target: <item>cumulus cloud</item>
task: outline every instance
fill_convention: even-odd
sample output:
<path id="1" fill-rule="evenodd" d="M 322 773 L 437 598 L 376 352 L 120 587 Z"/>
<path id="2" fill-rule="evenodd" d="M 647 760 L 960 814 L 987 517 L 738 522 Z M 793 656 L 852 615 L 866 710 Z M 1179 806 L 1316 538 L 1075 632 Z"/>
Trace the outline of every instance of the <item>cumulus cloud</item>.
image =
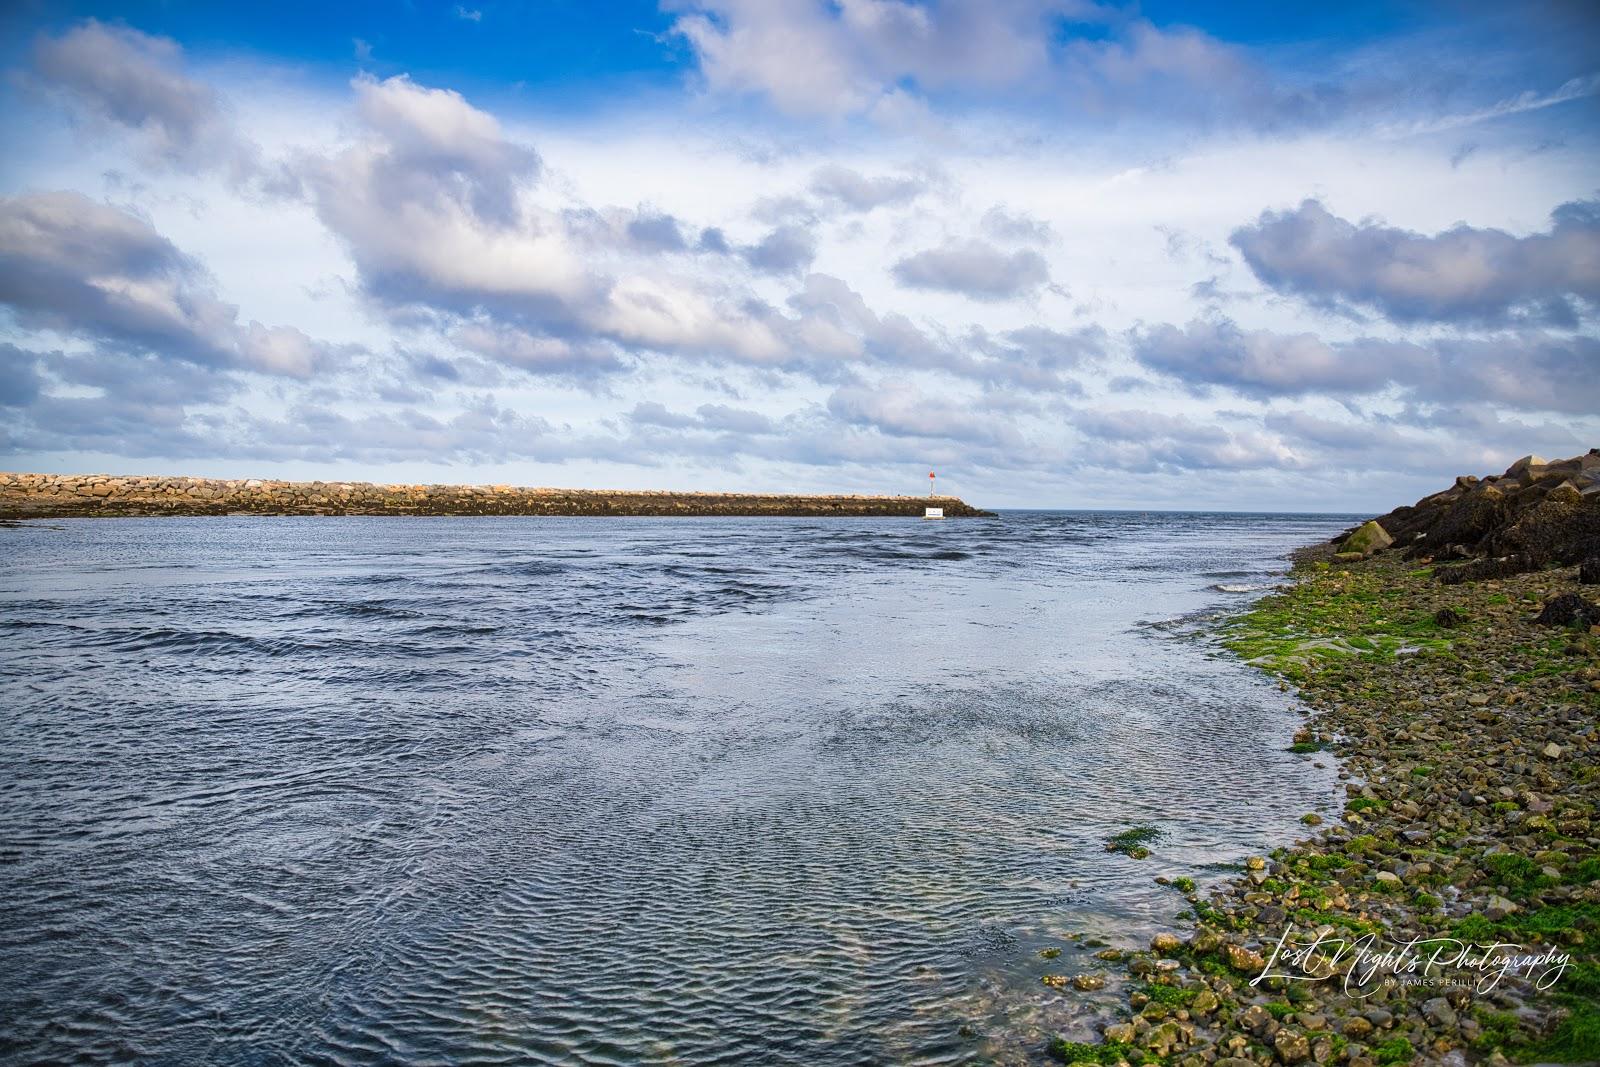
<path id="1" fill-rule="evenodd" d="M 85 351 L 31 352 L 0 345 L 0 367 L 25 367 L 32 387 L 15 402 L 4 438 L 9 448 L 26 452 L 101 452 L 122 456 L 213 457 L 229 453 L 228 445 L 219 436 L 227 421 L 214 407 L 239 397 L 244 385 L 235 376 L 220 374 L 208 367 L 115 348 L 93 347 Z"/>
<path id="2" fill-rule="evenodd" d="M 1246 427 L 1238 428 L 1159 411 L 1089 409 L 1074 413 L 1070 423 L 1093 447 L 1084 459 L 1093 465 L 1141 472 L 1207 470 L 1297 469 L 1305 465 L 1305 458 L 1278 436 Z"/>
<path id="3" fill-rule="evenodd" d="M 701 404 L 692 415 L 672 411 L 656 400 L 637 403 L 627 417 L 634 426 L 681 430 L 691 430 L 734 435 L 763 435 L 772 433 L 778 427 L 768 415 L 748 409 L 719 404 Z"/>
<path id="4" fill-rule="evenodd" d="M 797 312 L 803 333 L 817 350 L 845 357 L 868 354 L 885 362 L 926 366 L 947 365 L 948 349 L 902 314 L 894 312 L 878 314 L 869 307 L 864 298 L 840 278 L 814 272 L 805 277 L 802 287 L 788 298 L 788 305 Z"/>
<path id="5" fill-rule="evenodd" d="M 1312 392 L 1355 394 L 1379 391 L 1398 378 L 1415 376 L 1403 366 L 1423 359 L 1423 351 L 1413 345 L 1370 341 L 1333 347 L 1310 333 L 1282 334 L 1264 330 L 1246 331 L 1227 319 L 1193 321 L 1181 328 L 1168 324 L 1134 332 L 1131 341 L 1136 359 L 1144 366 L 1197 386 L 1223 385 L 1254 396 L 1297 396 Z"/>
<path id="6" fill-rule="evenodd" d="M 1540 454 L 1565 456 L 1582 452 L 1592 444 L 1566 419 L 1552 421 L 1497 414 L 1481 405 L 1405 409 L 1395 414 L 1369 414 L 1355 418 L 1330 418 L 1300 410 L 1268 413 L 1262 420 L 1264 428 L 1287 441 L 1297 453 L 1312 457 L 1317 469 L 1354 469 L 1369 478 L 1372 472 L 1389 471 L 1423 475 L 1435 486 L 1464 471 L 1503 469 L 1509 458 L 1532 450 Z"/>
<path id="7" fill-rule="evenodd" d="M 627 223 L 627 234 L 636 245 L 646 250 L 668 252 L 679 252 L 687 250 L 688 244 L 678 220 L 670 215 L 641 213 Z"/>
<path id="8" fill-rule="evenodd" d="M 539 375 L 563 375 L 582 380 L 598 373 L 614 373 L 626 369 L 627 364 L 612 345 L 599 341 L 536 335 L 489 319 L 467 321 L 449 333 L 450 339 L 460 347 L 497 362 Z"/>
<path id="9" fill-rule="evenodd" d="M 792 344 L 794 323 L 741 289 L 736 278 L 712 285 L 639 253 L 687 250 L 679 220 L 649 212 L 609 213 L 582 206 L 563 210 L 540 205 L 541 162 L 535 151 L 508 138 L 494 118 L 455 94 L 396 77 L 381 81 L 361 77 L 353 83 L 362 124 L 359 139 L 334 156 L 306 156 L 298 167 L 320 219 L 346 243 L 355 261 L 363 294 L 402 320 L 431 316 L 448 332 L 469 323 L 492 323 L 498 337 L 468 328 L 460 334 L 474 349 L 533 372 L 607 374 L 624 366 L 605 346 L 776 366 L 808 364 L 811 355 Z M 801 227 L 780 226 L 752 245 L 738 249 L 738 259 L 762 274 L 795 275 L 815 256 L 815 239 Z M 720 231 L 701 231 L 699 246 L 712 253 L 730 247 Z"/>
<path id="10" fill-rule="evenodd" d="M 738 434 L 766 434 L 773 432 L 774 424 L 769 417 L 756 411 L 719 404 L 704 404 L 696 408 L 701 424 L 708 429 Z"/>
<path id="11" fill-rule="evenodd" d="M 1553 213 L 1550 231 L 1518 237 L 1501 230 L 1460 225 L 1433 237 L 1372 222 L 1353 223 L 1331 213 L 1320 201 L 1308 200 L 1292 211 L 1265 211 L 1254 223 L 1234 231 L 1231 240 L 1259 279 L 1276 290 L 1300 296 L 1319 306 L 1370 308 L 1400 323 L 1437 322 L 1464 324 L 1501 324 L 1518 319 L 1539 319 L 1573 326 L 1578 315 L 1570 301 L 1600 302 L 1600 201 L 1578 201 L 1562 205 Z"/>
<path id="12" fill-rule="evenodd" d="M 1520 410 L 1557 412 L 1591 416 L 1600 409 L 1600 338 L 1526 331 L 1496 337 L 1443 339 L 1433 343 L 1437 361 L 1431 366 L 1432 377 L 1418 381 L 1414 391 L 1419 398 L 1453 401 L 1487 401 Z"/>
<path id="13" fill-rule="evenodd" d="M 32 53 L 34 82 L 64 97 L 82 117 L 103 125 L 124 127 L 134 132 L 147 159 L 190 171 L 224 165 L 240 178 L 254 166 L 254 148 L 238 137 L 216 91 L 184 74 L 182 48 L 168 38 L 147 35 L 129 27 L 88 19 L 57 37 L 41 37 Z"/>
<path id="14" fill-rule="evenodd" d="M 227 458 L 270 462 L 379 463 L 418 461 L 471 464 L 503 462 L 519 458 L 561 458 L 561 448 L 545 421 L 478 398 L 442 414 L 408 406 L 352 413 L 322 402 L 296 402 L 279 416 L 232 408 L 196 409 L 194 402 L 174 401 L 175 389 L 166 396 L 150 398 L 109 391 L 98 397 L 45 396 L 26 409 L 16 433 L 17 447 L 29 451 L 98 451 L 125 457 Z"/>
<path id="15" fill-rule="evenodd" d="M 964 339 L 964 348 L 984 357 L 956 370 L 993 386 L 1021 387 L 1034 392 L 1040 391 L 1079 395 L 1083 390 L 1066 372 L 1086 367 L 1104 358 L 1109 338 L 1102 327 L 1091 325 L 1066 332 L 1040 326 L 1023 327 L 992 335 L 978 326 L 969 330 Z"/>
<path id="16" fill-rule="evenodd" d="M 36 354 L 9 343 L 0 343 L 0 407 L 20 407 L 30 403 L 40 394 L 42 383 L 38 368 L 38 358 Z"/>
<path id="17" fill-rule="evenodd" d="M 1518 409 L 1589 413 L 1600 409 L 1600 339 L 1535 331 L 1514 332 L 1486 338 L 1445 337 L 1425 344 L 1368 338 L 1328 343 L 1309 333 L 1286 334 L 1263 330 L 1243 330 L 1229 320 L 1193 321 L 1183 328 L 1167 325 L 1133 331 L 1129 340 L 1135 357 L 1140 364 L 1197 388 L 1221 386 L 1255 397 L 1296 397 L 1314 394 L 1342 396 L 1370 395 L 1394 388 L 1413 401 L 1424 403 L 1490 402 Z"/>
<path id="18" fill-rule="evenodd" d="M 1020 450 L 1026 447 L 1025 438 L 1009 419 L 998 418 L 982 404 L 955 398 L 929 394 L 908 383 L 890 380 L 842 387 L 830 395 L 827 404 L 829 413 L 846 424 L 894 437 L 920 439 L 943 439 L 1006 450 Z"/>
<path id="19" fill-rule="evenodd" d="M 1012 212 L 998 204 L 988 209 L 980 220 L 980 225 L 986 234 L 997 241 L 1045 246 L 1053 243 L 1057 237 L 1049 223 L 1022 212 Z"/>
<path id="20" fill-rule="evenodd" d="M 927 190 L 928 182 L 922 178 L 885 176 L 869 177 L 849 168 L 837 165 L 821 167 L 814 175 L 810 185 L 812 193 L 821 198 L 838 204 L 851 211 L 866 212 L 882 206 L 908 202 Z"/>
<path id="21" fill-rule="evenodd" d="M 1068 99 L 1081 111 L 1238 117 L 1265 124 L 1323 116 L 1329 108 L 1328 92 L 1280 86 L 1242 51 L 1189 26 L 1162 27 L 1120 6 L 1077 0 L 942 0 L 925 4 L 908 0 L 784 0 L 679 0 L 672 32 L 691 46 L 706 88 L 714 93 L 761 96 L 792 115 L 836 117 L 863 113 L 889 126 L 927 123 L 927 99 L 948 96 L 1025 98 L 1056 103 Z"/>
<path id="22" fill-rule="evenodd" d="M 672 30 L 693 48 L 703 77 L 712 91 L 764 95 L 787 112 L 806 115 L 839 115 L 865 111 L 900 94 L 904 82 L 934 90 L 962 88 L 996 89 L 1038 82 L 1050 69 L 1056 32 L 1066 16 L 1093 15 L 1095 6 L 1075 0 L 992 0 L 984 4 L 954 0 L 930 5 L 898 0 L 848 0 L 836 4 L 813 0 L 699 0 L 684 3 Z"/>
<path id="23" fill-rule="evenodd" d="M 892 275 L 905 287 L 958 293 L 978 301 L 1002 301 L 1032 294 L 1050 282 L 1048 265 L 1039 253 L 1030 249 L 1007 252 L 985 241 L 974 239 L 956 239 L 936 248 L 924 250 L 902 259 L 892 267 Z"/>
<path id="24" fill-rule="evenodd" d="M 292 327 L 240 326 L 236 307 L 219 299 L 202 267 L 140 217 L 73 192 L 49 192 L 0 198 L 0 302 L 14 309 L 20 324 L 216 367 L 253 370 L 268 374 L 308 377 L 336 354 Z"/>
<path id="25" fill-rule="evenodd" d="M 741 255 L 751 267 L 764 273 L 779 275 L 801 273 L 811 265 L 816 255 L 817 243 L 813 234 L 800 226 L 786 225 L 772 230 L 757 243 L 741 250 Z"/>
<path id="26" fill-rule="evenodd" d="M 924 328 L 899 312 L 874 313 L 862 296 L 840 278 L 813 272 L 787 303 L 798 314 L 797 332 L 814 350 L 849 359 L 869 357 L 872 361 L 907 369 L 937 370 L 987 386 L 1022 386 L 1028 389 L 1075 394 L 1082 389 L 1064 374 L 1104 357 L 1108 337 L 1101 327 L 1089 326 L 1066 332 L 1035 326 L 993 333 L 977 326 L 958 336 Z"/>

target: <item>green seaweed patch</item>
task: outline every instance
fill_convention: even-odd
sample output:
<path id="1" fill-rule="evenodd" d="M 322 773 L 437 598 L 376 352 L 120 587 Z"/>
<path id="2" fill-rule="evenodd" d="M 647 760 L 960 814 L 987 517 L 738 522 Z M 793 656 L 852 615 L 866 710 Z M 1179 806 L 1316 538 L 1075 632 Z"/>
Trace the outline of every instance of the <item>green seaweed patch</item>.
<path id="1" fill-rule="evenodd" d="M 1468 915 L 1450 927 L 1453 938 L 1479 944 L 1487 944 L 1499 939 L 1517 943 L 1527 940 L 1549 941 L 1574 932 L 1600 928 L 1600 905 L 1591 901 L 1535 908 L 1515 913 L 1495 922 L 1480 914 Z"/>
<path id="2" fill-rule="evenodd" d="M 1600 880 L 1600 856 L 1594 856 L 1586 859 L 1576 865 L 1571 871 L 1567 872 L 1566 879 L 1569 883 L 1578 884 L 1583 884 Z"/>
<path id="3" fill-rule="evenodd" d="M 1483 857 L 1482 866 L 1491 873 L 1499 884 L 1515 898 L 1522 898 L 1556 884 L 1556 879 L 1544 874 L 1540 865 L 1527 857 L 1509 853 L 1500 853 Z"/>
<path id="4" fill-rule="evenodd" d="M 1600 1010 L 1591 1002 L 1573 997 L 1563 997 L 1563 1001 L 1569 1012 L 1549 1035 L 1534 1041 L 1517 1050 L 1517 1058 L 1527 1062 L 1590 1063 L 1600 1060 Z"/>
<path id="5" fill-rule="evenodd" d="M 1560 980 L 1560 987 L 1564 992 L 1591 997 L 1600 997 L 1600 964 L 1589 962 L 1575 962 L 1570 964 Z"/>
<path id="6" fill-rule="evenodd" d="M 1168 985 L 1147 984 L 1141 987 L 1141 991 L 1152 1001 L 1171 1007 L 1188 1007 L 1196 998 L 1201 990 Z"/>
<path id="7" fill-rule="evenodd" d="M 1314 927 L 1326 925 L 1350 930 L 1360 934 L 1373 933 L 1382 933 L 1383 927 L 1376 921 L 1359 919 L 1341 912 L 1334 912 L 1307 908 L 1296 910 L 1293 915 L 1297 922 L 1304 927 Z"/>
<path id="8" fill-rule="evenodd" d="M 1410 1063 L 1417 1055 L 1410 1041 L 1403 1037 L 1397 1037 L 1372 1046 L 1373 1057 L 1379 1065 L 1392 1065 Z"/>
<path id="9" fill-rule="evenodd" d="M 1096 1044 L 1068 1041 L 1059 1037 L 1050 1041 L 1049 1054 L 1057 1061 L 1066 1064 L 1113 1064 L 1123 1061 L 1136 1064 L 1145 1061 L 1144 1053 L 1130 1044 L 1123 1042 L 1111 1042 Z"/>
<path id="10" fill-rule="evenodd" d="M 1445 653 L 1452 647 L 1449 639 L 1429 614 L 1407 611 L 1395 600 L 1404 592 L 1390 587 L 1378 576 L 1311 571 L 1297 584 L 1263 599 L 1224 628 L 1222 645 L 1249 662 L 1294 681 L 1303 681 L 1311 672 L 1352 655 L 1391 659 L 1403 653 Z"/>
<path id="11" fill-rule="evenodd" d="M 1137 859 L 1146 858 L 1150 853 L 1148 846 L 1160 837 L 1162 832 L 1159 828 L 1147 825 L 1137 825 L 1108 838 L 1105 845 L 1107 851 L 1118 852 Z"/>
<path id="12" fill-rule="evenodd" d="M 1480 1027 L 1480 1035 L 1471 1042 L 1474 1050 L 1484 1053 L 1506 1049 L 1513 1046 L 1521 1040 L 1521 1020 L 1516 1014 L 1479 1008 L 1473 1014 Z"/>

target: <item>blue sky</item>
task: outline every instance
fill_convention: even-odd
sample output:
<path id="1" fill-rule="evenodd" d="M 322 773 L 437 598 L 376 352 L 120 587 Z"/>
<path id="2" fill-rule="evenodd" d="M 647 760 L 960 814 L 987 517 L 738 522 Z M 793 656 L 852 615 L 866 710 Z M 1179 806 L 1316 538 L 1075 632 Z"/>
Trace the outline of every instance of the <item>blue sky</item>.
<path id="1" fill-rule="evenodd" d="M 1596 150 L 1600 22 L 1588 6 L 1108 4 L 1074 0 L 678 0 L 656 3 L 275 5 L 265 10 L 178 3 L 8 6 L 0 21 L 5 162 L 0 163 L 0 467 L 624 487 L 917 491 L 930 465 L 952 490 L 993 505 L 1383 510 L 1467 471 L 1497 470 L 1527 451 L 1571 455 L 1600 443 L 1600 168 Z"/>

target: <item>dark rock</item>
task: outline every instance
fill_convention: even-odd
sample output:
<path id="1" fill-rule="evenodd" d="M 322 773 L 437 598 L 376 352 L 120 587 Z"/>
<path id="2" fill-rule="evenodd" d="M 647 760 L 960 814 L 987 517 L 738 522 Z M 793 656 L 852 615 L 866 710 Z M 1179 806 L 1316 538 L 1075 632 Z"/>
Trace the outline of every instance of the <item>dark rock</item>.
<path id="1" fill-rule="evenodd" d="M 1550 493 L 1520 516 L 1514 524 L 1492 536 L 1488 542 L 1491 553 L 1508 555 L 1513 554 L 1525 557 L 1533 569 L 1551 565 L 1569 565 L 1600 552 L 1600 497 L 1570 498 Z"/>
<path id="2" fill-rule="evenodd" d="M 1453 1028 L 1457 1022 L 1457 1015 L 1447 999 L 1443 997 L 1428 999 L 1422 1006 L 1423 1013 L 1430 1023 L 1442 1028 Z"/>
<path id="3" fill-rule="evenodd" d="M 1475 545 L 1487 537 L 1505 521 L 1506 495 L 1495 486 L 1480 485 L 1434 514 L 1434 521 L 1424 530 L 1424 536 L 1408 553 L 1408 558 L 1415 558 L 1424 554 L 1433 546 L 1446 546 L 1454 544 Z"/>
<path id="4" fill-rule="evenodd" d="M 1478 560 L 1456 566 L 1436 570 L 1436 578 L 1441 584 L 1450 585 L 1471 581 L 1477 581 L 1510 577 L 1534 569 L 1521 556 Z"/>
<path id="5" fill-rule="evenodd" d="M 1600 584 L 1600 555 L 1594 555 L 1584 560 L 1580 566 L 1578 577 L 1580 584 L 1589 585 Z"/>
<path id="6" fill-rule="evenodd" d="M 1436 612 L 1433 618 L 1436 625 L 1442 628 L 1451 629 L 1458 627 L 1467 621 L 1465 616 L 1451 608 L 1445 607 Z"/>
<path id="7" fill-rule="evenodd" d="M 1600 606 L 1575 593 L 1566 593 L 1553 598 L 1544 605 L 1543 609 L 1534 621 L 1540 625 L 1553 626 L 1574 626 L 1587 627 L 1600 624 Z"/>

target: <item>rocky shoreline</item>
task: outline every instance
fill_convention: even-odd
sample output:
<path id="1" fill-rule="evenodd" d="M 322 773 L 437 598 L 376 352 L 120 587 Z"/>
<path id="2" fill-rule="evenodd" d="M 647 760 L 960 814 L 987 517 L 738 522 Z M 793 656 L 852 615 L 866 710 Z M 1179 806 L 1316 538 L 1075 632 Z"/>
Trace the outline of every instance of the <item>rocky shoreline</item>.
<path id="1" fill-rule="evenodd" d="M 1057 1038 L 1048 1049 L 1055 1062 L 1236 1067 L 1273 1064 L 1586 1063 L 1600 1062 L 1600 624 L 1588 614 L 1600 566 L 1573 558 L 1600 530 L 1571 516 L 1600 502 L 1564 469 L 1516 508 L 1506 502 L 1539 483 L 1539 464 L 1503 476 L 1520 491 L 1481 494 L 1456 514 L 1486 503 L 1494 512 L 1470 543 L 1454 537 L 1396 539 L 1384 526 L 1300 553 L 1291 582 L 1227 625 L 1222 644 L 1299 691 L 1308 718 L 1291 746 L 1310 762 L 1337 756 L 1346 794 L 1343 819 L 1326 827 L 1315 813 L 1300 820 L 1315 832 L 1292 847 L 1248 859 L 1238 875 L 1206 893 L 1183 878 L 1172 883 L 1188 897 L 1191 932 L 1159 934 L 1145 952 L 1099 954 L 1130 973 L 1130 1011 L 1089 1044 Z M 1481 482 L 1458 482 L 1454 496 L 1383 517 L 1391 521 L 1443 516 Z M 1520 538 L 1544 558 L 1491 554 Z M 1068 990 L 1098 988 L 1094 975 L 1051 983 Z M 1525 522 L 1558 487 L 1542 522 Z M 1441 547 L 1438 557 L 1414 549 L 1425 540 Z"/>
<path id="2" fill-rule="evenodd" d="M 940 507 L 947 518 L 988 517 L 993 515 L 954 497 L 777 494 L 549 489 L 493 485 L 423 485 L 137 476 L 0 473 L 0 520 L 39 518 L 228 515 L 232 514 L 305 515 L 461 516 L 465 515 L 624 516 L 921 517 L 928 506 Z"/>

